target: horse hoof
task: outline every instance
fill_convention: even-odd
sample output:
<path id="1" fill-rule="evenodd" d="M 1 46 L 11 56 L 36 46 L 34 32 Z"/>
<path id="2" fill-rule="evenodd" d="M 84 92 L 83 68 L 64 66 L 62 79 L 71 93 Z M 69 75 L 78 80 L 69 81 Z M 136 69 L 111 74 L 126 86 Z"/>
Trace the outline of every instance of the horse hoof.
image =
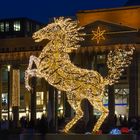
<path id="1" fill-rule="evenodd" d="M 26 86 L 26 89 L 29 91 L 31 91 L 32 88 L 30 86 Z"/>

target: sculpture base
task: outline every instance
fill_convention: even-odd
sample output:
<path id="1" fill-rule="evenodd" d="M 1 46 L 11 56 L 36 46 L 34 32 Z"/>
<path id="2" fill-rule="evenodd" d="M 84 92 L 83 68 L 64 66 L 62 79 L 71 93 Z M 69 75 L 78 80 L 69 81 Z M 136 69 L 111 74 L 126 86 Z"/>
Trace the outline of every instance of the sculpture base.
<path id="1" fill-rule="evenodd" d="M 38 134 L 21 134 L 20 136 L 20 140 L 136 140 L 136 135 L 129 134 L 117 135 L 108 135 L 104 134 L 100 135 L 93 135 L 77 134 L 44 134 L 46 135 Z"/>

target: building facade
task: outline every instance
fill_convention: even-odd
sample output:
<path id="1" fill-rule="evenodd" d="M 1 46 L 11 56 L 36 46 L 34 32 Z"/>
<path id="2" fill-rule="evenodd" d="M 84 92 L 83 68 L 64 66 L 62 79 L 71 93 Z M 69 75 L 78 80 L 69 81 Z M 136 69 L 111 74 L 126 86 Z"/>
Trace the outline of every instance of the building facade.
<path id="1" fill-rule="evenodd" d="M 0 71 L 1 75 L 0 86 L 1 96 L 0 109 L 1 119 L 13 119 L 13 115 L 15 112 L 17 117 L 18 115 L 18 119 L 22 117 L 22 116 L 26 116 L 30 114 L 30 109 L 29 111 L 30 105 L 30 96 L 27 90 L 25 89 L 24 84 L 24 73 L 28 63 L 30 55 L 38 55 L 40 51 L 42 48 L 41 44 L 35 44 L 33 40 L 32 39 L 32 34 L 43 26 L 43 24 L 33 20 L 25 18 L 16 18 L 12 19 L 1 19 L 0 22 Z M 42 105 L 43 99 L 42 101 L 42 93 L 40 92 L 36 94 L 40 96 L 36 98 L 41 98 L 38 102 L 38 100 L 37 99 L 37 104 Z"/>
<path id="2" fill-rule="evenodd" d="M 16 18 L 14 19 L 4 19 L 0 20 L 0 95 L 0 119 L 10 119 L 16 122 L 22 117 L 26 117 L 30 120 L 35 120 L 36 118 L 40 118 L 43 114 L 48 116 L 48 120 L 53 120 L 54 127 L 56 126 L 58 117 L 72 118 L 70 117 L 74 115 L 73 111 L 70 107 L 66 100 L 66 95 L 63 91 L 58 91 L 47 83 L 44 79 L 33 78 L 30 82 L 32 86 L 32 90 L 30 92 L 25 89 L 24 80 L 24 73 L 29 61 L 29 57 L 32 55 L 38 56 L 40 52 L 45 44 L 45 40 L 40 43 L 35 43 L 31 36 L 33 35 L 31 34 L 45 25 L 38 22 L 25 18 Z M 71 59 L 74 64 L 82 68 L 98 70 L 96 71 L 100 72 L 104 76 L 108 75 L 107 74 L 106 62 L 107 54 L 110 50 L 113 50 L 116 46 L 120 44 L 123 46 L 129 44 L 135 44 L 136 49 L 133 57 L 132 64 L 126 69 L 121 77 L 119 82 L 113 86 L 107 87 L 104 100 L 104 105 L 108 107 L 110 111 L 110 116 L 113 120 L 114 114 L 118 115 L 129 116 L 140 116 L 140 59 L 139 55 L 140 51 L 139 48 L 140 38 L 139 40 L 140 35 L 139 31 L 140 23 L 139 18 L 140 10 L 140 6 L 132 6 L 130 7 L 126 7 L 110 9 L 94 10 L 79 11 L 77 14 L 77 18 L 79 21 L 80 26 L 85 26 L 84 32 L 86 33 L 85 40 L 81 44 L 81 48 L 75 52 L 71 53 Z M 94 115 L 101 115 L 98 111 L 93 109 L 86 99 L 82 104 L 83 109 L 85 113 L 84 118 L 86 122 Z M 100 37 L 96 37 L 96 33 L 101 33 Z"/>
<path id="3" fill-rule="evenodd" d="M 84 44 L 86 46 L 98 54 L 105 54 L 106 50 L 113 49 L 115 45 L 124 44 L 135 44 L 135 48 L 136 48 L 133 58 L 132 63 L 128 69 L 125 72 L 123 76 L 120 80 L 119 83 L 114 85 L 114 93 L 123 94 L 118 96 L 117 98 L 121 97 L 123 101 L 121 101 L 117 99 L 115 100 L 116 104 L 115 109 L 116 113 L 131 116 L 136 116 L 140 115 L 140 104 L 139 77 L 139 71 L 140 73 L 139 66 L 140 59 L 139 56 L 139 42 L 140 44 L 139 37 L 139 30 L 140 24 L 138 18 L 138 16 L 140 12 L 140 7 L 138 6 L 131 6 L 129 7 L 125 7 L 109 9 L 93 10 L 79 11 L 77 14 L 78 19 L 81 26 L 85 26 L 88 36 L 88 37 L 90 41 Z M 97 38 L 96 38 L 92 40 L 93 35 L 92 31 L 97 31 L 99 27 L 100 31 L 105 31 L 104 36 L 104 38 L 100 38 L 100 42 L 97 42 Z M 122 110 L 122 112 L 118 112 L 118 110 Z M 122 97 L 125 96 L 126 95 L 127 94 L 126 98 Z M 104 47 L 99 47 L 102 46 Z M 121 92 L 123 93 L 118 93 Z"/>

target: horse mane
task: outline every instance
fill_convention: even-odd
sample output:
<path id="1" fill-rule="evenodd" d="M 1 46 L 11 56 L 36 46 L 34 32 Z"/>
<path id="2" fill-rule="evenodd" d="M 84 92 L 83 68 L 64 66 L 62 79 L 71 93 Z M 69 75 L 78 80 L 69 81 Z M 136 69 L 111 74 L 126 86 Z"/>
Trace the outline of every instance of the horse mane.
<path id="1" fill-rule="evenodd" d="M 63 46 L 65 50 L 65 52 L 70 53 L 71 51 L 80 47 L 79 43 L 78 45 L 79 41 L 85 40 L 83 39 L 85 38 L 81 37 L 85 35 L 85 33 L 78 32 L 84 28 L 85 27 L 78 27 L 78 21 L 74 21 L 70 18 L 58 17 L 60 18 L 55 19 L 57 18 L 54 18 L 54 22 L 48 25 L 49 26 L 46 26 L 50 28 L 50 32 L 54 32 L 53 30 L 54 26 L 59 27 L 59 28 L 61 31 L 61 36 L 59 33 L 59 37 L 64 41 L 62 42 L 66 45 Z"/>

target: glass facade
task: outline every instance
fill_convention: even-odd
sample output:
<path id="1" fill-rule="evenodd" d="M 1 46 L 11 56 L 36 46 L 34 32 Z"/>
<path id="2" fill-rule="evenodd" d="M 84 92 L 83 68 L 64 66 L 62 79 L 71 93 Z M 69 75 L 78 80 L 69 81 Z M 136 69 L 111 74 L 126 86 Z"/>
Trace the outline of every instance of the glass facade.
<path id="1" fill-rule="evenodd" d="M 4 32 L 4 22 L 1 22 L 0 25 L 0 32 Z"/>
<path id="2" fill-rule="evenodd" d="M 44 93 L 45 92 L 36 92 L 36 104 L 39 105 L 43 105 Z"/>
<path id="3" fill-rule="evenodd" d="M 9 22 L 5 22 L 5 32 L 9 32 L 9 26 L 10 28 L 9 23 Z"/>
<path id="4" fill-rule="evenodd" d="M 14 21 L 14 31 L 20 31 L 21 29 L 20 21 Z"/>

